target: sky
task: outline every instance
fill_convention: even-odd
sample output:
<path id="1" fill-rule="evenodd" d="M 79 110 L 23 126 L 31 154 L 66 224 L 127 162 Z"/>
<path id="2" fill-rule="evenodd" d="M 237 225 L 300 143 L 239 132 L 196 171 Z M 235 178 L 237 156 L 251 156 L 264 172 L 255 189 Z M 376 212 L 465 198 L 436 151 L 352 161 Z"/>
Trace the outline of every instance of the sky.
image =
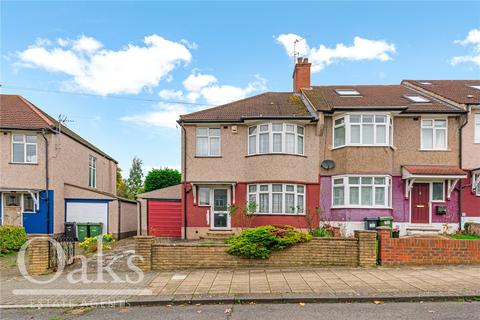
<path id="1" fill-rule="evenodd" d="M 55 118 L 61 114 L 67 117 L 69 127 L 117 160 L 126 176 L 135 155 L 142 160 L 145 173 L 154 168 L 167 167 L 180 169 L 180 129 L 176 124 L 179 115 L 240 99 L 266 91 L 292 91 L 293 44 L 297 39 L 296 52 L 312 61 L 312 85 L 358 84 L 398 84 L 403 79 L 480 79 L 480 2 L 199 2 L 17 2 L 1 1 L 0 80 L 2 93 L 20 94 Z"/>

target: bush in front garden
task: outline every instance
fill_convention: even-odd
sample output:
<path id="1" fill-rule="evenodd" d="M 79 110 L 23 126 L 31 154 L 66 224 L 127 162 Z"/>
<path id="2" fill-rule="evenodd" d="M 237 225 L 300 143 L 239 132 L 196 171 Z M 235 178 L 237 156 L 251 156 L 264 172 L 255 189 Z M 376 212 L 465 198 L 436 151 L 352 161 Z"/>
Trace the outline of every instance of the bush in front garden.
<path id="1" fill-rule="evenodd" d="M 10 226 L 6 225 L 4 226 L 0 226 L 0 253 L 3 254 L 9 253 L 13 251 L 18 251 L 21 247 L 27 240 L 27 235 L 25 231 L 24 227 L 18 226 Z"/>
<path id="2" fill-rule="evenodd" d="M 269 225 L 250 229 L 243 230 L 238 236 L 234 236 L 227 240 L 227 243 L 231 245 L 226 252 L 230 254 L 247 258 L 268 259 L 272 251 L 282 250 L 295 244 L 309 241 L 312 239 L 312 235 L 306 233 L 297 231 L 291 226 L 275 226 Z"/>
<path id="3" fill-rule="evenodd" d="M 79 245 L 80 247 L 84 249 L 86 253 L 92 253 L 97 251 L 98 249 L 97 241 L 97 237 L 86 237 Z M 112 234 L 104 234 L 102 238 L 102 249 L 104 250 L 108 250 L 112 249 L 112 245 L 115 241 Z"/>

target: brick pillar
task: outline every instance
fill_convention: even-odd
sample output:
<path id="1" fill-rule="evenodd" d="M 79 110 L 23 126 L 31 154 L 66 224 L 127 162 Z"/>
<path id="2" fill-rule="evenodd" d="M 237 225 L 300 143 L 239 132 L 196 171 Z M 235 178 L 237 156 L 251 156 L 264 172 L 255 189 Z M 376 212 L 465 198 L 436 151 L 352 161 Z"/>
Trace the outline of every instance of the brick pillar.
<path id="1" fill-rule="evenodd" d="M 355 230 L 354 232 L 356 240 L 358 238 L 358 266 L 363 267 L 375 266 L 377 261 L 376 248 L 376 242 L 377 234 L 375 231 L 371 231 Z"/>
<path id="2" fill-rule="evenodd" d="M 378 257 L 381 265 L 385 265 L 386 251 L 388 246 L 390 242 L 390 228 L 388 227 L 377 227 L 376 229 L 378 233 L 378 238 L 379 242 L 378 247 Z"/>
<path id="3" fill-rule="evenodd" d="M 154 236 L 135 236 L 135 254 L 142 257 L 144 259 L 136 259 L 136 265 L 143 271 L 150 271 L 152 266 L 152 245 L 154 242 Z"/>
<path id="4" fill-rule="evenodd" d="M 32 238 L 27 250 L 28 254 L 28 273 L 32 275 L 39 275 L 47 273 L 49 265 L 49 238 L 44 236 Z"/>

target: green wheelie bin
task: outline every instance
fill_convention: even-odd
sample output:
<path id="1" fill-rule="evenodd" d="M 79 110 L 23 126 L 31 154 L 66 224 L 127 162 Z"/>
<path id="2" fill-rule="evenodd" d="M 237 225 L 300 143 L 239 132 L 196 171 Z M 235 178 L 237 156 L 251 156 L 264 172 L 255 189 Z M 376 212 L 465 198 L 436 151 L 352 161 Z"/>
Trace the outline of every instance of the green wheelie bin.
<path id="1" fill-rule="evenodd" d="M 88 224 L 86 223 L 80 223 L 80 222 L 76 224 L 77 230 L 77 237 L 79 242 L 83 242 L 82 241 L 89 236 L 88 231 Z"/>
<path id="2" fill-rule="evenodd" d="M 392 238 L 393 224 L 393 218 L 391 217 L 380 217 L 379 220 L 379 226 L 388 227 L 390 228 L 390 235 Z"/>
<path id="3" fill-rule="evenodd" d="M 89 237 L 96 237 L 103 234 L 103 223 L 99 222 L 100 223 L 88 223 Z"/>

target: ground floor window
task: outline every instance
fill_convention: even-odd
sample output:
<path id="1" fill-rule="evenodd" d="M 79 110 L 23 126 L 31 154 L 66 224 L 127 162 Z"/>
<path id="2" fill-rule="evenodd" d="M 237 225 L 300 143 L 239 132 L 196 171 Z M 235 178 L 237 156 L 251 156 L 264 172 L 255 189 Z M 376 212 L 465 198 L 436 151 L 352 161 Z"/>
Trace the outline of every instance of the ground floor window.
<path id="1" fill-rule="evenodd" d="M 256 212 L 260 214 L 304 214 L 305 209 L 305 192 L 306 188 L 305 185 L 295 184 L 277 184 L 249 184 L 247 190 L 248 196 L 247 198 L 249 203 L 256 203 Z"/>
<path id="2" fill-rule="evenodd" d="M 433 182 L 432 185 L 432 202 L 443 202 L 445 201 L 445 197 L 444 182 Z"/>
<path id="3" fill-rule="evenodd" d="M 377 175 L 373 176 L 346 175 L 333 177 L 332 193 L 333 203 L 333 207 L 348 207 L 371 208 L 388 208 L 392 205 L 390 203 L 391 185 L 391 176 L 381 176 Z"/>

